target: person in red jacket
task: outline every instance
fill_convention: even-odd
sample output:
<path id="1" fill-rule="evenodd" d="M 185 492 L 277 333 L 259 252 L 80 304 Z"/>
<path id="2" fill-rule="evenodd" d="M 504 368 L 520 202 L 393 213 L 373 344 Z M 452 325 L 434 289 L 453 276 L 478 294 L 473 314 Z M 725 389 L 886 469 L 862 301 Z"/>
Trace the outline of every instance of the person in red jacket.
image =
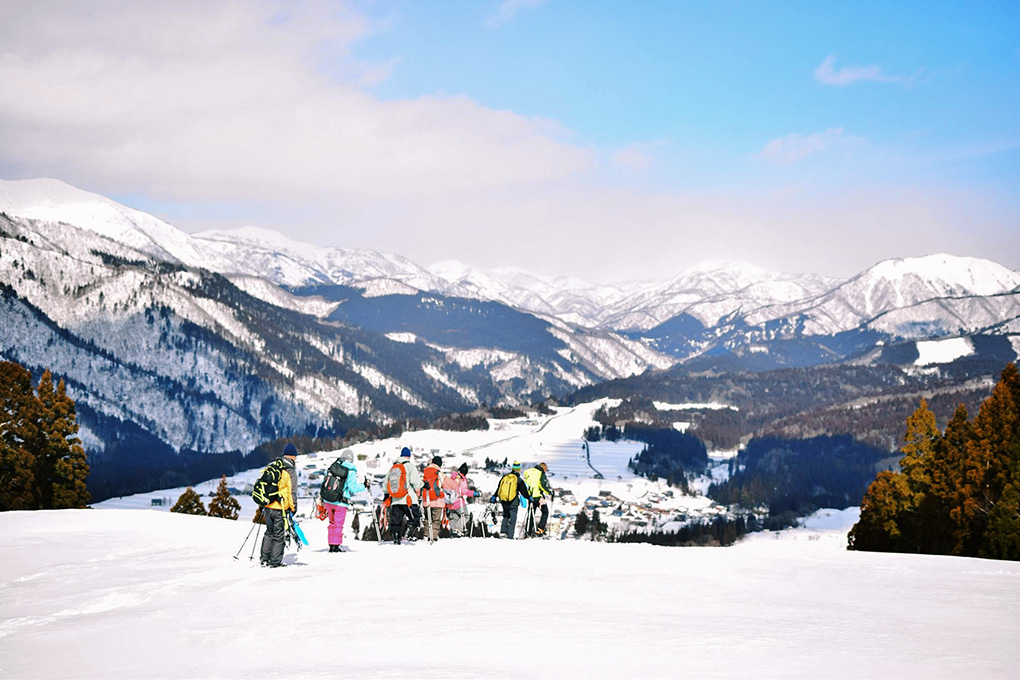
<path id="1" fill-rule="evenodd" d="M 422 475 L 423 481 L 422 504 L 425 514 L 425 525 L 426 537 L 430 540 L 436 540 L 439 536 L 443 518 L 443 513 L 446 506 L 446 500 L 443 489 L 441 477 L 441 470 L 442 460 L 439 456 L 435 456 L 424 470 Z"/>

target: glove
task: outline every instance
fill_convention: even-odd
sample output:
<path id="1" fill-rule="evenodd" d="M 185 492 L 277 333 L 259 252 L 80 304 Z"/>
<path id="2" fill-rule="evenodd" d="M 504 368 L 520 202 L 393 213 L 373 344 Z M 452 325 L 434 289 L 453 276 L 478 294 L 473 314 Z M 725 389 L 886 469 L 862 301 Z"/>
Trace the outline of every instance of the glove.
<path id="1" fill-rule="evenodd" d="M 489 501 L 490 503 L 494 503 L 497 501 L 497 497 L 494 493 L 494 495 L 492 495 Z"/>
<path id="2" fill-rule="evenodd" d="M 429 491 L 430 489 L 430 482 L 428 481 L 424 481 L 423 484 L 423 488 L 425 491 Z"/>
<path id="3" fill-rule="evenodd" d="M 520 500 L 520 504 L 522 508 L 526 508 L 528 504 L 528 500 L 525 497 L 521 496 Z"/>

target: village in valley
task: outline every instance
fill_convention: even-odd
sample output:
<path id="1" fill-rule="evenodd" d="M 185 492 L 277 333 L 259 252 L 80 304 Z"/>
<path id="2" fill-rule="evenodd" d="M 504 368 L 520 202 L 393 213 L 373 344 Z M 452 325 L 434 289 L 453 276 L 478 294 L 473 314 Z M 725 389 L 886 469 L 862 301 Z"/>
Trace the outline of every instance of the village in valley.
<path id="1" fill-rule="evenodd" d="M 593 423 L 593 414 L 611 399 L 571 407 L 557 407 L 551 415 L 534 414 L 507 420 L 490 420 L 489 429 L 464 432 L 432 430 L 409 432 L 395 438 L 366 441 L 350 446 L 361 479 L 369 491 L 354 498 L 348 521 L 360 540 L 378 540 L 373 528 L 373 513 L 382 500 L 384 476 L 404 445 L 411 449 L 415 463 L 422 467 L 438 455 L 445 473 L 467 463 L 469 484 L 477 493 L 467 507 L 472 517 L 472 536 L 487 536 L 499 528 L 499 509 L 489 502 L 501 475 L 508 471 L 512 461 L 521 461 L 523 470 L 543 462 L 549 466 L 549 479 L 555 494 L 551 504 L 548 539 L 574 538 L 578 513 L 604 525 L 601 535 L 639 531 L 675 531 L 688 524 L 709 522 L 719 517 L 732 518 L 734 512 L 704 496 L 711 482 L 725 479 L 734 452 L 713 456 L 710 470 L 690 482 L 687 494 L 661 480 L 653 481 L 637 475 L 627 465 L 646 445 L 629 440 L 586 442 L 581 436 Z M 314 500 L 326 469 L 339 455 L 340 451 L 319 451 L 301 455 L 298 460 L 298 521 L 313 526 Z M 168 510 L 184 488 L 111 499 L 98 505 L 111 508 L 146 507 Z M 260 471 L 255 468 L 227 478 L 227 486 L 242 506 L 241 520 L 253 516 L 256 507 L 250 496 L 251 486 Z M 201 497 L 212 497 L 219 482 L 216 478 L 195 486 Z"/>

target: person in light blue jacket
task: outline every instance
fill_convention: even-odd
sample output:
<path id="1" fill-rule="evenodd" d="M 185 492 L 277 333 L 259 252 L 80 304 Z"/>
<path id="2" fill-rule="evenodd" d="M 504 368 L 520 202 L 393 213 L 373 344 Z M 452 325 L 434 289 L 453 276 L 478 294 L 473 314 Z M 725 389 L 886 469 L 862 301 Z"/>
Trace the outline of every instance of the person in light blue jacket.
<path id="1" fill-rule="evenodd" d="M 358 480 L 358 473 L 353 461 L 353 452 L 346 448 L 328 470 L 320 490 L 320 499 L 329 519 L 328 536 L 329 552 L 334 553 L 342 552 L 343 533 L 347 510 L 350 505 L 350 499 L 357 494 L 366 491 L 366 487 Z"/>

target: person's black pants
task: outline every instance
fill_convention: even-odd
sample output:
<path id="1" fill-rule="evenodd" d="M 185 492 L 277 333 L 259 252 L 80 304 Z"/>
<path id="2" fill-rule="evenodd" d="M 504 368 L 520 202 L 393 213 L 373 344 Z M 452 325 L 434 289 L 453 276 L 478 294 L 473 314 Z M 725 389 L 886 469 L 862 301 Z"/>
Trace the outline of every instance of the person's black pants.
<path id="1" fill-rule="evenodd" d="M 516 499 L 513 501 L 500 501 L 503 511 L 503 517 L 501 525 L 501 533 L 508 538 L 513 539 L 516 525 L 519 504 Z"/>
<path id="2" fill-rule="evenodd" d="M 260 562 L 272 566 L 277 566 L 281 564 L 285 545 L 285 528 L 283 511 L 278 509 L 263 508 L 262 512 L 265 519 L 266 528 L 261 547 Z"/>
<path id="3" fill-rule="evenodd" d="M 403 537 L 407 526 L 412 524 L 413 520 L 412 508 L 405 503 L 393 503 L 390 507 L 390 532 L 394 541 L 399 540 Z"/>

